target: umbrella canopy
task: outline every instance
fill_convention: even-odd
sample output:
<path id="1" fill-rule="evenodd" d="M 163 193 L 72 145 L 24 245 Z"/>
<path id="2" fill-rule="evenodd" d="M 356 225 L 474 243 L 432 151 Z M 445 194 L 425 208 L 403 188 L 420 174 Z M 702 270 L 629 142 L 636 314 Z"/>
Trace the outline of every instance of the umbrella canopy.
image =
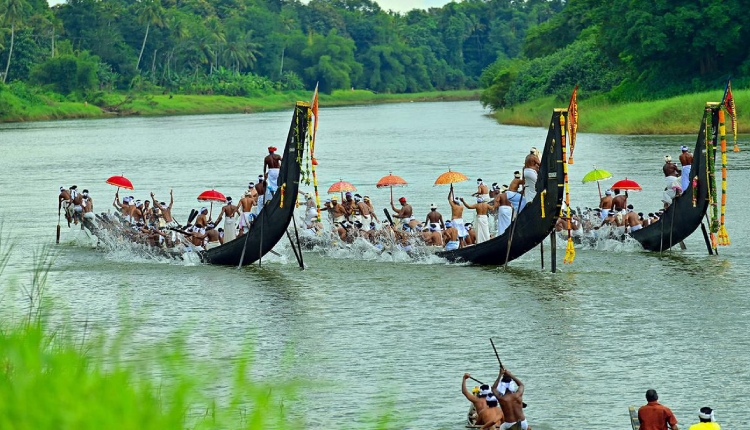
<path id="1" fill-rule="evenodd" d="M 222 202 L 226 202 L 226 197 L 221 193 L 217 191 L 212 189 L 213 190 L 207 190 L 203 192 L 198 196 L 197 200 L 203 202 L 211 202 L 215 201 Z"/>
<path id="2" fill-rule="evenodd" d="M 340 181 L 333 184 L 328 190 L 328 194 L 337 193 L 341 193 L 346 192 L 357 191 L 356 187 L 354 187 L 350 182 Z"/>
<path id="3" fill-rule="evenodd" d="M 601 169 L 596 169 L 596 168 L 588 173 L 582 178 L 582 183 L 586 183 L 608 179 L 612 177 L 611 173 L 605 170 Z"/>
<path id="4" fill-rule="evenodd" d="M 620 190 L 631 191 L 641 191 L 642 188 L 636 181 L 630 180 L 626 178 L 626 179 L 615 182 L 610 188 L 614 190 L 616 189 Z"/>
<path id="5" fill-rule="evenodd" d="M 400 186 L 404 186 L 408 183 L 402 178 L 391 173 L 389 175 L 385 176 L 378 181 L 376 185 L 377 188 L 389 187 Z"/>
<path id="6" fill-rule="evenodd" d="M 112 176 L 106 180 L 106 183 L 112 185 L 116 186 L 120 188 L 126 188 L 124 189 L 135 190 L 130 180 L 123 176 Z"/>
<path id="7" fill-rule="evenodd" d="M 455 172 L 450 170 L 442 174 L 435 181 L 434 185 L 438 185 L 451 184 L 461 182 L 468 180 L 468 178 L 463 174 L 459 172 Z"/>

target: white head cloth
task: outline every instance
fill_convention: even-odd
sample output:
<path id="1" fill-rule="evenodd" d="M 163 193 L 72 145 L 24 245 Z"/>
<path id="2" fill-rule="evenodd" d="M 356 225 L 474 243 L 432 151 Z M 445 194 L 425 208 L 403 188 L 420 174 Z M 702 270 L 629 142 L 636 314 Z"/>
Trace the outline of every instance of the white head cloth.
<path id="1" fill-rule="evenodd" d="M 506 390 L 508 390 L 512 393 L 514 393 L 518 390 L 518 386 L 515 381 L 512 381 L 508 382 L 501 382 L 498 386 L 498 392 L 499 392 L 503 395 L 505 394 Z"/>
<path id="2" fill-rule="evenodd" d="M 704 420 L 709 420 L 709 418 L 711 422 L 715 422 L 715 411 L 712 410 L 710 414 L 706 414 L 702 412 L 699 411 L 698 415 L 699 417 L 700 418 Z"/>

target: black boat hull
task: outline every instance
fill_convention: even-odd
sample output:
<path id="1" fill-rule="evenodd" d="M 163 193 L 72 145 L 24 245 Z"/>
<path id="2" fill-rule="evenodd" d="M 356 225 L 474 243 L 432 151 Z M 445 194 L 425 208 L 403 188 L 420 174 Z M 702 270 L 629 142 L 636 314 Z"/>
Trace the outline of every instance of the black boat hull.
<path id="1" fill-rule="evenodd" d="M 202 260 L 207 263 L 219 265 L 248 265 L 260 259 L 271 250 L 286 233 L 287 228 L 292 218 L 298 194 L 301 169 L 301 162 L 305 146 L 307 133 L 309 125 L 309 115 L 310 107 L 308 103 L 298 102 L 295 107 L 292 121 L 283 154 L 283 159 L 278 179 L 278 190 L 260 212 L 248 233 L 222 245 L 202 253 Z"/>
<path id="2" fill-rule="evenodd" d="M 716 148 L 718 129 L 718 107 L 710 107 L 705 110 L 693 155 L 694 156 L 690 175 L 691 183 L 681 196 L 677 197 L 665 211 L 659 220 L 646 227 L 631 233 L 632 237 L 640 243 L 645 250 L 661 252 L 668 249 L 684 240 L 694 232 L 701 224 L 709 205 L 708 164 L 706 142 L 706 120 L 708 115 L 711 123 L 711 145 Z M 693 206 L 693 192 L 692 178 L 697 174 L 698 178 L 696 192 L 696 202 Z"/>
<path id="3" fill-rule="evenodd" d="M 559 216 L 564 195 L 564 163 L 562 145 L 563 130 L 560 121 L 561 114 L 567 119 L 567 110 L 554 110 L 543 152 L 536 188 L 537 194 L 533 200 L 527 204 L 503 234 L 485 242 L 451 251 L 441 251 L 436 255 L 457 262 L 468 262 L 481 265 L 502 265 L 521 256 L 538 245 L 550 234 Z M 543 205 L 545 217 L 541 217 Z M 542 191 L 546 192 L 542 198 Z"/>

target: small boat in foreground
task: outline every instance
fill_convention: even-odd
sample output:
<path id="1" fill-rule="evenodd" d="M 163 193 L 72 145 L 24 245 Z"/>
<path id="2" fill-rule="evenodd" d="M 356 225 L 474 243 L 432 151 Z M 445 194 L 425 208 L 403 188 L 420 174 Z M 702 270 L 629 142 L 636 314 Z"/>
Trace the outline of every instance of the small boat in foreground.
<path id="1" fill-rule="evenodd" d="M 563 145 L 565 122 L 568 115 L 567 109 L 555 109 L 552 115 L 541 161 L 536 188 L 537 193 L 533 200 L 527 203 L 504 233 L 485 242 L 449 251 L 440 251 L 435 254 L 453 262 L 467 262 L 484 265 L 502 265 L 521 256 L 538 245 L 551 233 L 560 214 L 564 195 L 564 162 Z"/>

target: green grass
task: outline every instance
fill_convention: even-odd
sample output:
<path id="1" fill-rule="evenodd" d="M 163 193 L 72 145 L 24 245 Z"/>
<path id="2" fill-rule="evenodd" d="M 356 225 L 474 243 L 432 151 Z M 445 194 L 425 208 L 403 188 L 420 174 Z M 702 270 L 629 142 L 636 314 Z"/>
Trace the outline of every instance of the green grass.
<path id="1" fill-rule="evenodd" d="M 61 119 L 103 117 L 102 110 L 95 106 L 85 103 L 59 102 L 44 96 L 39 96 L 33 101 L 26 100 L 19 97 L 9 91 L 0 91 L 0 122 L 17 122 L 33 120 L 42 120 Z"/>
<path id="2" fill-rule="evenodd" d="M 601 96 L 579 101 L 579 132 L 615 134 L 691 134 L 697 131 L 705 102 L 719 102 L 724 92 L 714 91 L 684 95 L 667 99 L 647 102 L 616 104 L 609 103 Z M 493 114 L 500 123 L 531 126 L 545 126 L 554 107 L 567 107 L 569 101 L 560 101 L 551 96 L 522 104 L 512 108 L 498 111 Z M 738 112 L 739 133 L 750 133 L 750 90 L 733 90 Z M 730 120 L 727 116 L 727 132 L 730 133 Z"/>

